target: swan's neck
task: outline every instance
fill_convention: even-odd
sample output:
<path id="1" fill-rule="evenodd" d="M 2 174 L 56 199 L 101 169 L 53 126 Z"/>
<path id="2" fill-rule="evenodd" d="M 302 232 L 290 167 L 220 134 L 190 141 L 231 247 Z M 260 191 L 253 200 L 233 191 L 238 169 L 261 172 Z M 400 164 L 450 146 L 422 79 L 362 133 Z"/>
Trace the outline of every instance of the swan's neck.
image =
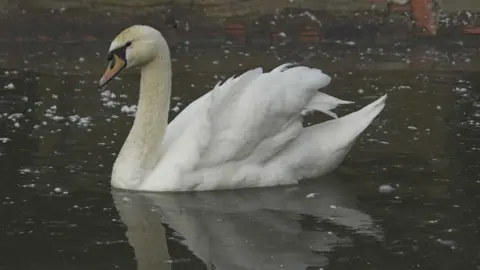
<path id="1" fill-rule="evenodd" d="M 170 105 L 171 83 L 171 64 L 169 58 L 157 58 L 142 68 L 141 72 L 140 93 L 136 116 L 131 130 L 114 164 L 112 175 L 112 185 L 119 188 L 125 188 L 129 189 L 137 185 L 141 182 L 148 172 L 152 170 L 161 158 L 161 147 L 168 123 L 168 114 Z"/>

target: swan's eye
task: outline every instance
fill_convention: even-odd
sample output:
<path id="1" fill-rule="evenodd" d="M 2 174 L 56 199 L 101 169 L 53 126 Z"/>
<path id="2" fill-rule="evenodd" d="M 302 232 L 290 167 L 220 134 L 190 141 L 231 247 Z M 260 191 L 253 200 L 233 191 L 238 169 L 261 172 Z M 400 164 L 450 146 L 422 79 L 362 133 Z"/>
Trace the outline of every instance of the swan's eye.
<path id="1" fill-rule="evenodd" d="M 130 47 L 132 44 L 131 40 L 130 42 L 129 40 L 125 45 L 125 47 Z"/>
<path id="2" fill-rule="evenodd" d="M 116 63 L 115 58 L 116 57 L 112 57 L 112 59 L 110 61 L 110 69 L 114 69 L 113 68 L 115 65 L 115 61 Z"/>

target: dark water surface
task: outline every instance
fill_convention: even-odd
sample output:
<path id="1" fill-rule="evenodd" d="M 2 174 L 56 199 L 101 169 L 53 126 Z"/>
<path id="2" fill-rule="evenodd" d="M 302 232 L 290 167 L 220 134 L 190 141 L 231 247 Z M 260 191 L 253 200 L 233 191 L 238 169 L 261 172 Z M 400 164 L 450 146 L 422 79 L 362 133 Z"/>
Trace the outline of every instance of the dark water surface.
<path id="1" fill-rule="evenodd" d="M 335 78 L 325 92 L 357 103 L 338 110 L 340 115 L 360 108 L 385 93 L 390 93 L 386 108 L 361 137 L 345 162 L 333 174 L 291 187 L 182 194 L 152 194 L 111 191 L 109 181 L 112 163 L 134 120 L 129 110 L 137 100 L 138 74 L 127 73 L 104 90 L 97 90 L 95 81 L 102 75 L 107 44 L 89 44 L 60 47 L 38 44 L 32 47 L 16 49 L 29 53 L 2 53 L 0 80 L 0 269 L 254 269 L 480 269 L 479 227 L 480 179 L 479 158 L 480 100 L 477 50 L 427 47 L 377 48 L 357 48 L 354 44 L 324 45 L 314 48 L 304 44 L 293 47 L 244 47 L 233 44 L 200 48 L 179 47 L 171 49 L 174 60 L 174 80 L 172 116 L 223 78 L 259 65 L 268 69 L 286 61 L 297 61 L 323 69 Z M 319 116 L 307 120 L 312 121 L 326 118 Z"/>

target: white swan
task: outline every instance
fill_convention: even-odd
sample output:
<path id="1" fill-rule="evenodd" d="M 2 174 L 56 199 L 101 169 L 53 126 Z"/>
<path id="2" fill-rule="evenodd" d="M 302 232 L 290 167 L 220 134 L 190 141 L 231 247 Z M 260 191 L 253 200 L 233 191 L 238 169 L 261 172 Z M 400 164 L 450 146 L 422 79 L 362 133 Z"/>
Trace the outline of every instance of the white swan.
<path id="1" fill-rule="evenodd" d="M 217 84 L 214 89 L 193 102 L 180 113 L 171 123 L 167 124 L 171 90 L 171 63 L 168 45 L 160 32 L 148 26 L 135 25 L 124 30 L 111 43 L 108 58 L 110 63 L 98 86 L 103 87 L 123 69 L 136 66 L 141 67 L 140 93 L 137 112 L 132 128 L 114 164 L 111 179 L 114 188 L 149 191 L 192 191 L 257 187 L 293 184 L 302 179 L 319 176 L 333 170 L 341 163 L 356 139 L 385 106 L 386 94 L 358 111 L 339 118 L 330 111 L 338 105 L 350 103 L 317 91 L 330 83 L 330 77 L 319 70 L 302 66 L 282 65 L 269 72 L 264 73 L 261 68 L 248 71 L 239 76 Z M 307 128 L 302 127 L 302 113 L 315 110 L 324 112 L 336 118 Z"/>

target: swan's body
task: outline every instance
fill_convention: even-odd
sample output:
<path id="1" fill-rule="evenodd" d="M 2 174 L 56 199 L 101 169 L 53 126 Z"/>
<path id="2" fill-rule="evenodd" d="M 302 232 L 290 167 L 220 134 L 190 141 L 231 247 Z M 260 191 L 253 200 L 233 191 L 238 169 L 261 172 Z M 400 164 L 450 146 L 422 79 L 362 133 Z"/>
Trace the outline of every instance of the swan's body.
<path id="1" fill-rule="evenodd" d="M 150 191 L 191 191 L 284 185 L 295 183 L 302 179 L 318 176 L 333 170 L 342 162 L 355 140 L 381 111 L 385 105 L 386 95 L 358 111 L 340 118 L 331 112 L 337 105 L 351 103 L 329 96 L 317 91 L 330 83 L 330 77 L 319 70 L 306 67 L 283 65 L 265 74 L 261 69 L 251 70 L 236 78 L 229 79 L 189 105 L 167 126 L 167 121 L 171 88 L 171 67 L 169 50 L 166 41 L 158 31 L 146 26 L 134 26 L 125 30 L 113 41 L 110 49 L 113 62 L 101 81 L 102 87 L 124 67 L 135 65 L 142 66 L 138 109 L 133 126 L 121 150 L 113 168 L 111 183 L 115 188 Z M 302 112 L 320 110 L 336 118 L 307 128 L 302 127 Z"/>

